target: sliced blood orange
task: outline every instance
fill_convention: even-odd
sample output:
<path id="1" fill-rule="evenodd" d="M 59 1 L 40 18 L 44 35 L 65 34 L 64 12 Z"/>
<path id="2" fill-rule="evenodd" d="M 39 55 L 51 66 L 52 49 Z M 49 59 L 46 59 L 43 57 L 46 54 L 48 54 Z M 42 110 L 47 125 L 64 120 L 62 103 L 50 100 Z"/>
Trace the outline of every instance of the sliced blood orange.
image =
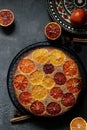
<path id="1" fill-rule="evenodd" d="M 23 59 L 19 62 L 18 66 L 19 65 L 20 70 L 24 73 L 29 73 L 33 71 L 35 67 L 35 65 L 33 61 L 29 59 Z"/>
<path id="2" fill-rule="evenodd" d="M 58 115 L 61 110 L 61 106 L 55 102 L 52 102 L 48 104 L 46 108 L 46 110 L 51 116 L 55 116 Z"/>
<path id="3" fill-rule="evenodd" d="M 37 49 L 33 51 L 32 56 L 34 60 L 40 64 L 45 64 L 48 60 L 48 50 L 44 48 L 39 48 L 41 49 Z"/>
<path id="4" fill-rule="evenodd" d="M 75 104 L 75 98 L 73 94 L 71 93 L 65 93 L 62 97 L 61 103 L 65 106 L 67 107 L 72 106 Z"/>
<path id="5" fill-rule="evenodd" d="M 31 98 L 31 93 L 30 93 L 26 91 L 27 92 L 22 92 L 19 96 L 19 100 L 20 104 L 25 105 L 29 105 L 31 103 L 32 97 Z"/>
<path id="6" fill-rule="evenodd" d="M 54 66 L 51 64 L 45 64 L 43 67 L 43 72 L 44 70 L 45 74 L 51 74 L 54 70 Z"/>
<path id="7" fill-rule="evenodd" d="M 69 79 L 67 82 L 67 89 L 70 91 L 68 92 L 75 93 L 80 91 L 82 87 L 81 80 L 77 78 L 71 78 L 73 79 Z"/>
<path id="8" fill-rule="evenodd" d="M 39 85 L 35 85 L 32 89 L 32 95 L 35 100 L 41 100 L 45 99 L 47 95 L 47 91 L 43 86 Z"/>
<path id="9" fill-rule="evenodd" d="M 30 83 L 34 85 L 38 85 L 42 82 L 44 75 L 42 71 L 41 70 L 37 70 L 33 72 L 32 72 L 29 77 Z"/>
<path id="10" fill-rule="evenodd" d="M 40 115 L 44 113 L 45 109 L 45 107 L 43 103 L 39 101 L 36 101 L 32 103 L 30 107 L 31 112 L 35 115 Z"/>
<path id="11" fill-rule="evenodd" d="M 81 117 L 75 117 L 75 118 L 71 120 L 70 125 L 70 130 L 87 130 L 87 124 L 85 120 L 86 119 L 84 119 Z"/>
<path id="12" fill-rule="evenodd" d="M 58 87 L 53 87 L 50 91 L 50 95 L 55 99 L 61 98 L 63 95 L 63 91 Z"/>
<path id="13" fill-rule="evenodd" d="M 20 74 L 18 75 L 16 75 L 13 80 L 13 84 L 16 89 L 17 87 L 17 89 L 22 91 L 26 89 L 24 88 L 26 88 L 28 84 L 28 80 L 24 75 Z"/>
<path id="14" fill-rule="evenodd" d="M 54 22 L 49 22 L 45 27 L 45 34 L 47 38 L 51 40 L 55 40 L 59 38 L 61 34 L 61 27 L 58 23 Z"/>
<path id="15" fill-rule="evenodd" d="M 65 75 L 61 72 L 57 72 L 54 76 L 54 80 L 56 83 L 57 84 L 61 85 L 65 84 L 66 80 L 66 79 Z"/>
<path id="16" fill-rule="evenodd" d="M 50 58 L 49 56 L 50 60 L 50 63 L 54 65 L 54 66 L 58 66 L 62 65 L 64 61 L 66 56 L 65 55 L 61 50 L 58 50 L 57 49 L 53 50 L 50 54 Z"/>
<path id="17" fill-rule="evenodd" d="M 52 89 L 50 88 L 54 87 L 55 83 L 53 79 L 49 76 L 45 76 L 43 79 L 42 84 L 46 89 Z"/>
<path id="18" fill-rule="evenodd" d="M 78 70 L 77 64 L 72 60 L 68 60 L 70 61 L 66 61 L 63 66 L 63 68 L 65 75 L 70 76 L 72 76 L 76 74 Z"/>
<path id="19" fill-rule="evenodd" d="M 0 12 L 0 25 L 4 27 L 6 27 L 12 24 L 14 20 L 14 15 L 12 11 L 8 9 L 1 9 Z"/>

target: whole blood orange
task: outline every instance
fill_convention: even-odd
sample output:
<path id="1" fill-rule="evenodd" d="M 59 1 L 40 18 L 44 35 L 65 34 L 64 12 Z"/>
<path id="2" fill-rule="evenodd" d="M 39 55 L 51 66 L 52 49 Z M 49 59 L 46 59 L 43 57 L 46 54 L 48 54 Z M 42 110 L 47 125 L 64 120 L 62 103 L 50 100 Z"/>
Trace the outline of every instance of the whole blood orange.
<path id="1" fill-rule="evenodd" d="M 12 11 L 8 9 L 1 9 L 0 12 L 0 25 L 4 27 L 6 27 L 12 24 L 14 20 L 14 15 Z"/>
<path id="2" fill-rule="evenodd" d="M 70 18 L 71 24 L 77 27 L 78 27 L 82 25 L 86 22 L 86 11 L 83 9 L 77 9 L 73 10 L 73 12 L 71 14 Z"/>
<path id="3" fill-rule="evenodd" d="M 47 38 L 51 40 L 55 40 L 59 38 L 61 34 L 61 27 L 58 23 L 54 22 L 49 22 L 45 27 L 45 34 Z"/>

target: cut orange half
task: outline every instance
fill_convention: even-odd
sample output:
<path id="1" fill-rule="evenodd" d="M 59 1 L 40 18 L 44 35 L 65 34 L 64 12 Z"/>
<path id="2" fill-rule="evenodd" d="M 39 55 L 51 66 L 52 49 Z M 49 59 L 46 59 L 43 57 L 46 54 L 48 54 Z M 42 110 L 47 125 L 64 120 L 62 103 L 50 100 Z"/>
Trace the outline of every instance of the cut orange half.
<path id="1" fill-rule="evenodd" d="M 61 34 L 61 27 L 58 23 L 54 22 L 49 22 L 45 27 L 45 34 L 47 38 L 51 40 L 55 40 L 59 38 Z"/>
<path id="2" fill-rule="evenodd" d="M 0 25 L 4 27 L 6 27 L 12 24 L 14 20 L 14 14 L 11 10 L 7 9 L 1 9 L 0 12 Z"/>
<path id="3" fill-rule="evenodd" d="M 77 117 L 73 119 L 70 123 L 70 130 L 86 130 L 87 126 L 86 121 L 81 117 Z"/>

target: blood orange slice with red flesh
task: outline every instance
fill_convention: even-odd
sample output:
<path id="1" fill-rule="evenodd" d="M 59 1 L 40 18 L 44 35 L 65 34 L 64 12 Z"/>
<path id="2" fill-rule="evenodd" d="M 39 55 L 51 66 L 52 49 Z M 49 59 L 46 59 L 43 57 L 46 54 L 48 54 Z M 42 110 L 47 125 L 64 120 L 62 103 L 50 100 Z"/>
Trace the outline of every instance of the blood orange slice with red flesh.
<path id="1" fill-rule="evenodd" d="M 66 80 L 66 79 L 65 75 L 61 72 L 57 72 L 54 76 L 54 80 L 56 84 L 62 85 L 65 84 Z"/>
<path id="2" fill-rule="evenodd" d="M 81 80 L 76 78 L 71 78 L 73 79 L 69 79 L 67 82 L 67 89 L 70 91 L 68 92 L 74 93 L 79 92 L 81 90 L 82 86 Z"/>
<path id="3" fill-rule="evenodd" d="M 45 27 L 45 34 L 48 39 L 53 40 L 54 40 L 60 37 L 61 33 L 61 27 L 58 23 L 54 22 L 49 22 Z"/>
<path id="4" fill-rule="evenodd" d="M 23 73 L 29 73 L 33 71 L 35 67 L 35 65 L 33 61 L 29 59 L 22 59 L 19 63 L 18 65 L 20 69 Z"/>
<path id="5" fill-rule="evenodd" d="M 20 74 L 18 75 L 16 75 L 13 80 L 13 84 L 15 88 L 22 91 L 26 89 L 24 88 L 26 88 L 28 84 L 28 80 L 24 75 Z"/>
<path id="6" fill-rule="evenodd" d="M 51 64 L 45 64 L 43 67 L 43 72 L 44 70 L 45 74 L 51 74 L 54 70 L 54 66 Z"/>
<path id="7" fill-rule="evenodd" d="M 72 60 L 68 60 L 70 61 L 66 61 L 63 66 L 63 69 L 66 76 L 72 76 L 76 74 L 78 70 L 77 64 Z"/>
<path id="8" fill-rule="evenodd" d="M 63 94 L 63 91 L 58 87 L 53 87 L 50 91 L 50 95 L 55 99 L 61 98 Z"/>
<path id="9" fill-rule="evenodd" d="M 30 93 L 26 91 L 27 92 L 22 92 L 19 96 L 19 100 L 20 104 L 25 105 L 29 105 L 31 102 L 32 98 Z"/>
<path id="10" fill-rule="evenodd" d="M 61 110 L 61 109 L 60 105 L 55 102 L 52 102 L 48 104 L 46 110 L 51 116 L 55 116 L 58 115 Z"/>
<path id="11" fill-rule="evenodd" d="M 45 112 L 45 107 L 43 103 L 39 101 L 36 100 L 36 101 L 31 104 L 30 108 L 31 112 L 35 115 L 39 115 L 43 114 L 44 110 Z"/>
<path id="12" fill-rule="evenodd" d="M 12 11 L 8 9 L 3 9 L 1 10 L 0 11 L 0 25 L 6 27 L 12 24 L 14 20 L 14 15 Z"/>
<path id="13" fill-rule="evenodd" d="M 75 104 L 75 98 L 73 94 L 71 93 L 65 93 L 62 97 L 61 103 L 65 106 L 67 107 L 72 106 Z"/>

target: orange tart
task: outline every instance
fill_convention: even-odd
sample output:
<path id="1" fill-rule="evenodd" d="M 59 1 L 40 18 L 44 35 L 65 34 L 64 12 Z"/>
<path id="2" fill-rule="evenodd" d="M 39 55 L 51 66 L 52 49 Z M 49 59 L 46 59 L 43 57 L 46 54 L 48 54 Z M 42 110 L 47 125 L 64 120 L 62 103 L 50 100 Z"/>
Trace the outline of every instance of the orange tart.
<path id="1" fill-rule="evenodd" d="M 57 49 L 53 47 L 40 47 L 27 52 L 27 54 L 22 57 L 17 64 L 16 68 L 14 72 L 13 81 L 13 86 L 14 92 L 18 101 L 26 110 L 34 115 L 39 116 L 44 116 L 51 117 L 60 115 L 67 111 L 74 106 L 77 100 L 77 99 L 82 87 L 82 81 L 78 65 L 73 58 L 64 51 L 60 49 Z"/>

